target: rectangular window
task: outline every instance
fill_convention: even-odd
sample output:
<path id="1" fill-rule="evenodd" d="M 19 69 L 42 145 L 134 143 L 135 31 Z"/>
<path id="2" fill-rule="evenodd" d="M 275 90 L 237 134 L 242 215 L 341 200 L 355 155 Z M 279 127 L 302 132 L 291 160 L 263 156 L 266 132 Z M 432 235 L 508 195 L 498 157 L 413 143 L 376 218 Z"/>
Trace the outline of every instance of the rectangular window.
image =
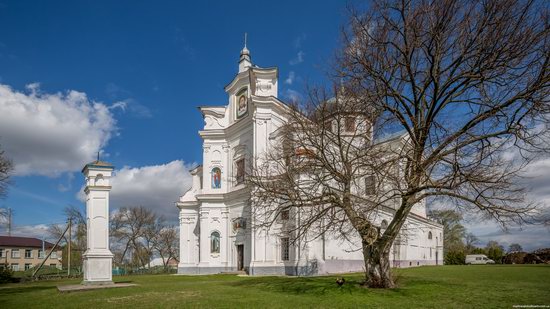
<path id="1" fill-rule="evenodd" d="M 11 256 L 13 258 L 20 258 L 20 254 L 19 249 L 12 249 Z"/>
<path id="2" fill-rule="evenodd" d="M 346 117 L 345 120 L 345 131 L 350 132 L 356 131 L 355 130 L 356 128 L 355 119 L 354 117 Z"/>
<path id="3" fill-rule="evenodd" d="M 374 175 L 369 175 L 365 177 L 365 194 L 368 195 L 374 195 L 375 193 L 375 179 Z"/>
<path id="4" fill-rule="evenodd" d="M 12 262 L 11 267 L 12 271 L 19 271 L 19 264 L 13 263 Z"/>
<path id="5" fill-rule="evenodd" d="M 38 258 L 43 259 L 45 256 L 44 251 L 41 249 L 39 249 L 38 252 Z"/>
<path id="6" fill-rule="evenodd" d="M 31 267 L 32 269 L 32 264 L 28 263 L 27 262 L 24 266 L 24 269 L 25 271 L 30 269 Z"/>
<path id="7" fill-rule="evenodd" d="M 323 124 L 325 124 L 325 130 L 329 132 L 332 132 L 333 128 L 332 127 L 332 121 L 330 120 L 328 121 L 327 121 Z"/>
<path id="8" fill-rule="evenodd" d="M 289 210 L 288 209 L 286 210 L 282 210 L 280 214 L 281 218 L 281 220 L 289 220 L 290 216 Z"/>
<path id="9" fill-rule="evenodd" d="M 289 238 L 281 238 L 281 260 L 286 261 L 288 261 L 289 260 L 290 246 Z"/>
<path id="10" fill-rule="evenodd" d="M 30 249 L 26 249 L 25 252 L 25 258 L 32 258 L 32 250 Z"/>
<path id="11" fill-rule="evenodd" d="M 56 253 L 55 251 L 51 253 L 50 258 L 52 259 L 56 259 L 57 257 L 57 251 Z"/>
<path id="12" fill-rule="evenodd" d="M 1 248 L 0 249 L 0 258 L 5 257 L 5 249 Z"/>
<path id="13" fill-rule="evenodd" d="M 244 182 L 245 178 L 245 159 L 243 158 L 236 161 L 237 174 L 236 176 L 237 184 L 240 184 Z"/>

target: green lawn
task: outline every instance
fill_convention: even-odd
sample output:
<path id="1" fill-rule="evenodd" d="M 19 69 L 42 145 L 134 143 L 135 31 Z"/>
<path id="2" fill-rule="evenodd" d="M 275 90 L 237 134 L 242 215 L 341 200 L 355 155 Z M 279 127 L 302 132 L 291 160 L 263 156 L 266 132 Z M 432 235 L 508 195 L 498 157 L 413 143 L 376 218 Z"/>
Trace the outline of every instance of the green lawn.
<path id="1" fill-rule="evenodd" d="M 364 289 L 358 285 L 361 279 L 361 274 L 344 275 L 347 281 L 341 289 L 334 283 L 336 276 L 318 277 L 240 277 L 233 275 L 189 276 L 165 275 L 150 275 L 122 277 L 115 277 L 115 281 L 130 281 L 140 286 L 133 287 L 79 292 L 60 294 L 55 285 L 79 283 L 79 280 L 53 281 L 0 285 L 0 308 L 161 308 L 180 307 L 262 308 L 269 307 L 292 308 L 306 307 L 315 308 L 363 307 L 398 308 L 510 308 L 514 305 L 550 305 L 550 266 L 525 265 L 488 265 L 484 266 L 456 266 L 422 267 L 396 270 L 399 288 L 391 290 L 380 290 Z"/>

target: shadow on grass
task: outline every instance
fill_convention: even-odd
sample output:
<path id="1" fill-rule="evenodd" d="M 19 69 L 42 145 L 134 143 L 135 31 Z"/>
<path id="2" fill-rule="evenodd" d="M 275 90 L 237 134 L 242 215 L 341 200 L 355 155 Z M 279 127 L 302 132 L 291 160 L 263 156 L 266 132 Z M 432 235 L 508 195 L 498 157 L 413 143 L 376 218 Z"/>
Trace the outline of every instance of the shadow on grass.
<path id="1" fill-rule="evenodd" d="M 115 284 L 124 283 L 122 284 L 130 283 L 134 283 L 134 281 L 132 280 L 118 280 L 114 281 Z"/>
<path id="2" fill-rule="evenodd" d="M 355 292 L 358 293 L 363 293 L 367 290 L 360 285 L 362 281 L 355 278 L 349 278 L 345 277 L 346 283 L 341 287 L 336 284 L 336 277 L 312 277 L 308 278 L 302 277 L 297 278 L 293 277 L 286 278 L 282 277 L 262 277 L 258 278 L 251 278 L 241 281 L 229 283 L 227 284 L 235 287 L 246 288 L 253 288 L 283 293 L 299 294 L 324 295 L 328 293 L 340 293 L 351 294 Z"/>
<path id="3" fill-rule="evenodd" d="M 26 293 L 44 290 L 55 289 L 57 288 L 54 286 L 10 286 L 8 287 L 4 287 L 0 288 L 0 298 L 3 296 L 18 294 Z"/>

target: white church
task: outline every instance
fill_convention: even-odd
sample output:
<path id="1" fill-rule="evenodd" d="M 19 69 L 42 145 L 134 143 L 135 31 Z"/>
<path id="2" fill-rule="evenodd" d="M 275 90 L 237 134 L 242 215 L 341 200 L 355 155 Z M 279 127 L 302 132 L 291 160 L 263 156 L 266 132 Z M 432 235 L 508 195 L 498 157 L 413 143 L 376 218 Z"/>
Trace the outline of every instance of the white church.
<path id="1" fill-rule="evenodd" d="M 211 274 L 225 272 L 243 271 L 251 275 L 311 275 L 361 271 L 365 268 L 359 242 L 355 244 L 327 236 L 306 244 L 294 245 L 286 238 L 277 233 L 264 233 L 254 228 L 250 214 L 251 204 L 250 191 L 244 183 L 245 169 L 251 158 L 256 158 L 266 151 L 274 131 L 284 123 L 285 103 L 278 98 L 278 71 L 277 67 L 261 68 L 252 64 L 249 51 L 246 47 L 241 51 L 238 73 L 225 88 L 228 98 L 227 105 L 199 107 L 206 124 L 199 134 L 203 140 L 203 163 L 191 171 L 193 178 L 192 188 L 175 203 L 179 209 L 180 235 L 180 256 L 178 274 Z M 406 237 L 398 237 L 391 248 L 390 259 L 393 267 L 405 267 L 443 264 L 443 226 L 427 218 L 425 204 L 419 204 L 413 209 L 406 222 Z M 390 222 L 392 215 L 391 210 L 381 210 L 376 221 L 382 228 Z"/>

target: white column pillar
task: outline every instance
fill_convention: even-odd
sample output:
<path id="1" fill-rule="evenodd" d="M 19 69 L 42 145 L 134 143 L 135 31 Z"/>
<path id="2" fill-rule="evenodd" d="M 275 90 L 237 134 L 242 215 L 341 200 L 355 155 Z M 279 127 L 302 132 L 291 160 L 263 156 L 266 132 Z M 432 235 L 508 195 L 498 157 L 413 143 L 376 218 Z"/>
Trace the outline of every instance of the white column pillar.
<path id="1" fill-rule="evenodd" d="M 192 268 L 197 266 L 198 262 L 197 257 L 198 257 L 197 250 L 197 246 L 198 238 L 194 231 L 197 229 L 198 221 L 198 213 L 197 209 L 189 208 L 185 208 L 181 207 L 180 211 L 180 261 L 178 267 L 181 268 Z"/>
<path id="2" fill-rule="evenodd" d="M 114 168 L 111 164 L 100 161 L 95 161 L 86 165 L 82 171 L 85 177 L 86 182 L 86 186 L 84 190 L 86 194 L 87 245 L 87 249 L 83 256 L 84 279 L 82 284 L 112 284 L 112 261 L 113 255 L 109 248 L 109 191 L 111 190 L 110 179 Z"/>

